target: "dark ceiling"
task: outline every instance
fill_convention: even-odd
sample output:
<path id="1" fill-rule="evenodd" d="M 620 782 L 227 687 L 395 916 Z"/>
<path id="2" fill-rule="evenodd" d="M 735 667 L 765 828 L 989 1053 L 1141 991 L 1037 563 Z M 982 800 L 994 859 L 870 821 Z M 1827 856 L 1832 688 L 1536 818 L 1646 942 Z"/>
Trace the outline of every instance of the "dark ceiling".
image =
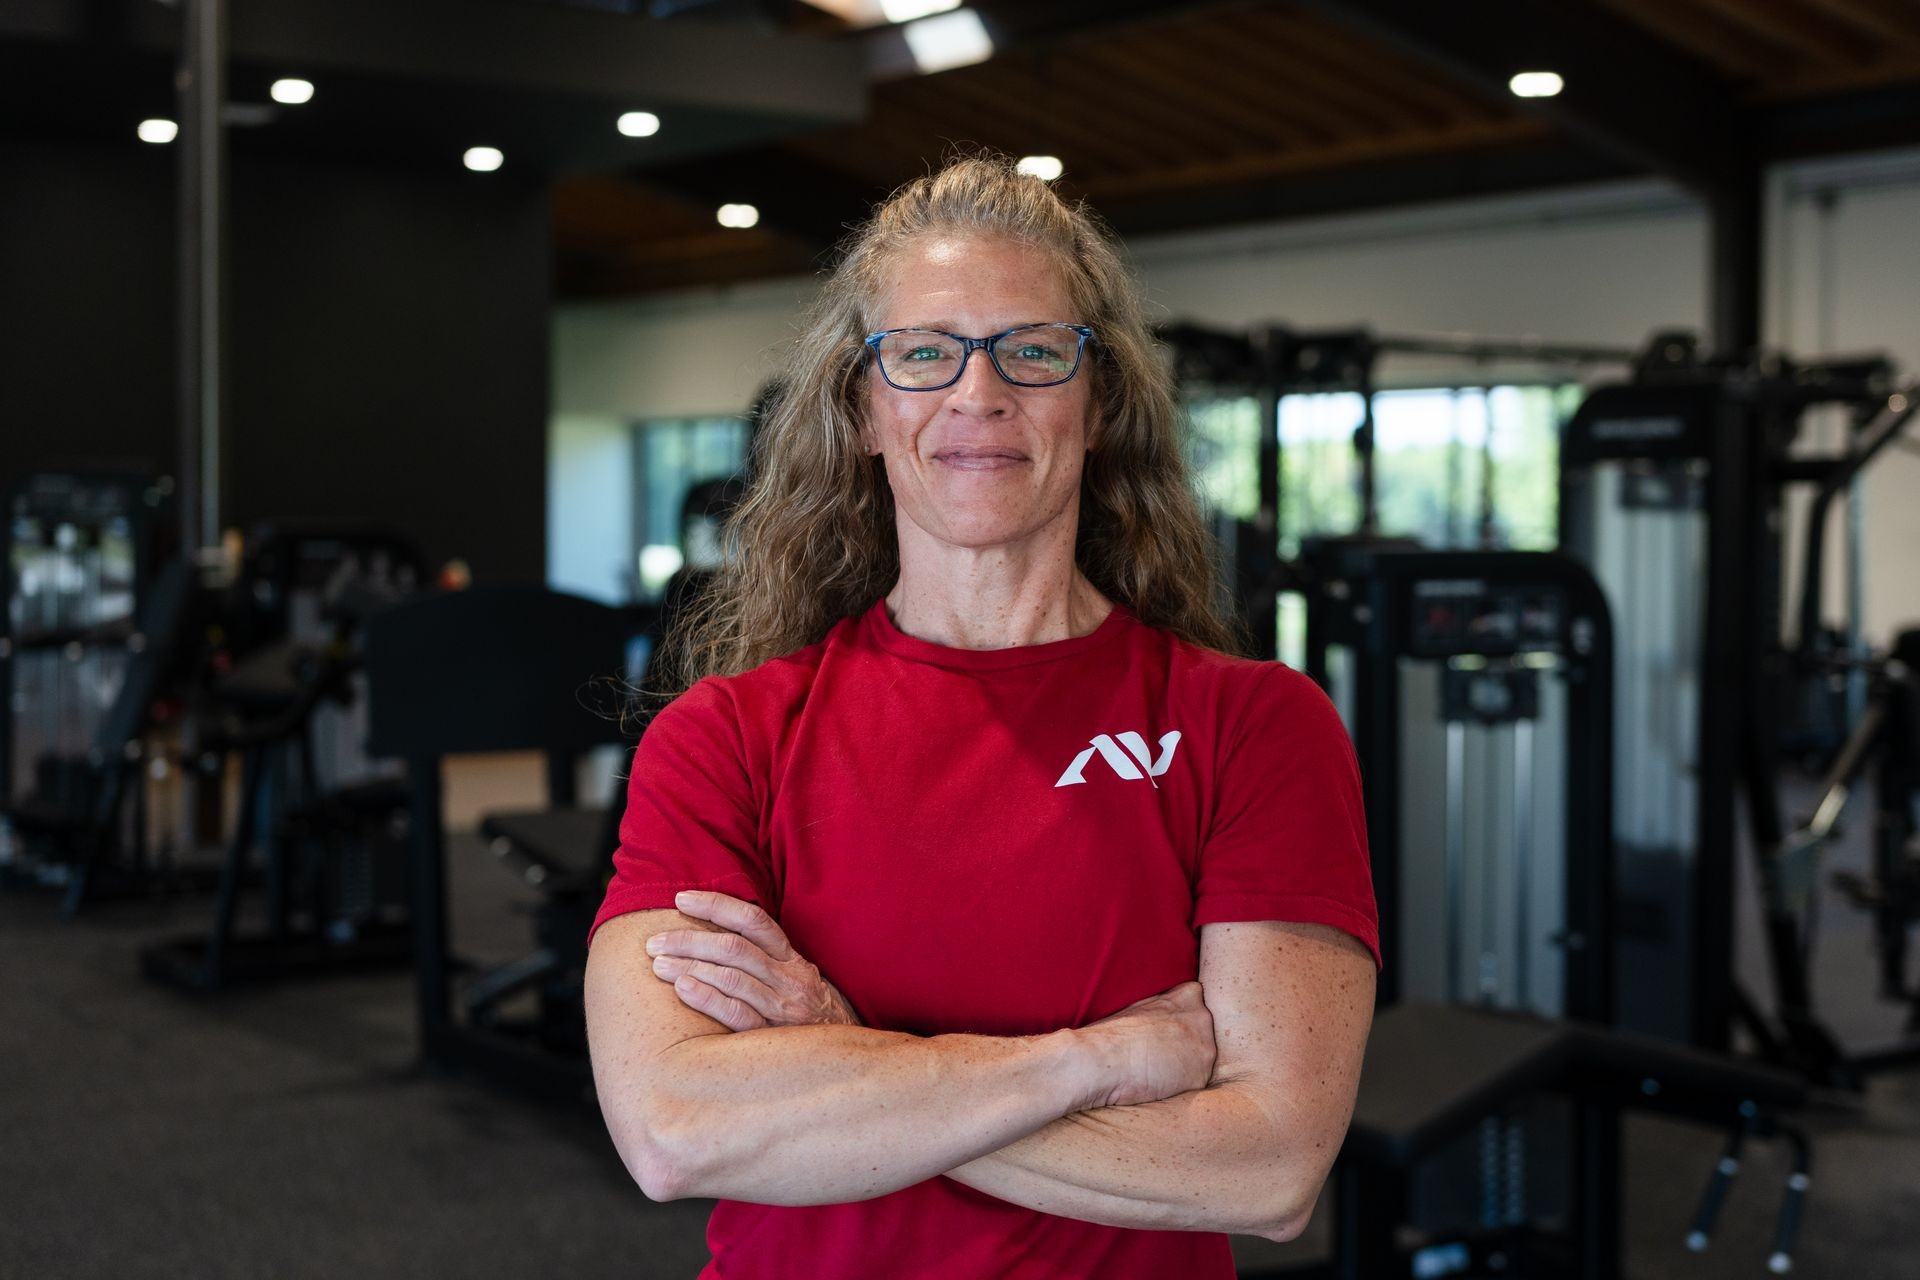
<path id="1" fill-rule="evenodd" d="M 553 185 L 557 283 L 563 297 L 618 295 L 805 271 L 882 195 L 960 146 L 1060 155 L 1063 192 L 1090 200 L 1121 233 L 1158 232 L 1654 173 L 1710 199 L 1741 188 L 1770 159 L 1920 142 L 1920 0 L 1211 0 L 975 0 L 997 49 L 991 61 L 924 77 L 875 72 L 897 30 L 858 31 L 798 0 L 233 0 L 231 99 L 252 106 L 251 125 L 232 130 L 235 148 L 411 167 L 455 163 L 463 148 L 484 142 L 508 153 L 502 175 Z M 0 7 L 0 132 L 131 145 L 134 121 L 171 112 L 178 9 L 159 0 L 9 0 Z M 1558 98 L 1522 103 L 1504 87 L 1514 70 L 1557 69 L 1568 85 Z M 267 83 L 283 74 L 307 75 L 320 89 L 307 107 L 263 108 Z M 611 121 L 632 108 L 656 111 L 665 124 L 654 138 L 622 138 Z M 713 210 L 727 200 L 755 203 L 763 221 L 750 232 L 719 228 Z"/>

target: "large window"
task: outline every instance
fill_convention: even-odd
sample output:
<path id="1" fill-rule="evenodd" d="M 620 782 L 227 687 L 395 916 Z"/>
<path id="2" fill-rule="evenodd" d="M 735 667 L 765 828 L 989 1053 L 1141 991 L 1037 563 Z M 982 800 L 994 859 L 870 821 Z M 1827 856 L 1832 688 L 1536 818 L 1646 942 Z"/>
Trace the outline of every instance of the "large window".
<path id="1" fill-rule="evenodd" d="M 1379 534 L 1414 538 L 1433 548 L 1553 549 L 1557 541 L 1558 444 L 1561 425 L 1577 406 L 1581 390 L 1576 384 L 1544 383 L 1402 389 L 1377 392 L 1374 398 L 1376 503 Z M 1353 436 L 1363 420 L 1364 402 L 1354 391 L 1283 396 L 1275 423 L 1281 460 L 1278 550 L 1284 558 L 1298 555 L 1305 538 L 1354 533 L 1361 522 L 1360 467 Z M 1224 539 L 1235 520 L 1251 519 L 1259 503 L 1258 453 L 1263 413 L 1256 397 L 1201 393 L 1189 398 L 1189 453 L 1198 493 Z M 1298 662 L 1305 625 L 1298 597 L 1284 597 L 1280 603 L 1281 657 Z"/>

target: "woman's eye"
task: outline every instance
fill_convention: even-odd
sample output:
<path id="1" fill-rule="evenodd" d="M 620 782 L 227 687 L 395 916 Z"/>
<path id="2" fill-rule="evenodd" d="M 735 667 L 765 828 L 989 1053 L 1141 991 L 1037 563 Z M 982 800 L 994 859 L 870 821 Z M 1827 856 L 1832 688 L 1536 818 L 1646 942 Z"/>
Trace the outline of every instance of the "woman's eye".
<path id="1" fill-rule="evenodd" d="M 1055 360 L 1059 358 L 1057 353 L 1050 348 L 1041 345 L 1029 343 L 1021 346 L 1015 357 L 1022 360 L 1041 361 Z"/>
<path id="2" fill-rule="evenodd" d="M 942 358 L 943 354 L 942 350 L 935 346 L 918 346 L 907 351 L 902 358 L 909 361 L 921 361 L 936 360 Z"/>

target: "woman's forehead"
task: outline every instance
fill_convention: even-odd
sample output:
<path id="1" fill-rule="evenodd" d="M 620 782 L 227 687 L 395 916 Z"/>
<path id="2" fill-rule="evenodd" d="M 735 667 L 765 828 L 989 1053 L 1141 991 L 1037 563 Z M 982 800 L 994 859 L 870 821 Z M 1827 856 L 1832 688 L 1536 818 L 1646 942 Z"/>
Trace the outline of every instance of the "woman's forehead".
<path id="1" fill-rule="evenodd" d="M 884 285 L 875 309 L 881 327 L 920 325 L 936 327 L 988 318 L 1013 324 L 1041 320 L 1070 320 L 1071 299 L 1057 255 L 1039 246 L 1013 238 L 967 233 L 934 233 L 915 238 L 897 250 L 883 275 Z"/>

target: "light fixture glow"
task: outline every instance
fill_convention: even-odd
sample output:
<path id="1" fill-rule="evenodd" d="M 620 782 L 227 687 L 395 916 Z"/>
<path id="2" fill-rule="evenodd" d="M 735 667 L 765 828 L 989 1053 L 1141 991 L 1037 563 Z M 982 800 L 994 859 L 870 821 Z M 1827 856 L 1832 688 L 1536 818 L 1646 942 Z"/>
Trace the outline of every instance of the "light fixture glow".
<path id="1" fill-rule="evenodd" d="M 721 206 L 716 215 L 719 225 L 732 229 L 746 229 L 756 226 L 759 220 L 759 212 L 754 205 L 742 203 L 729 203 Z"/>
<path id="2" fill-rule="evenodd" d="M 178 126 L 174 120 L 162 118 L 150 118 L 140 122 L 137 128 L 137 134 L 141 141 L 153 144 L 165 144 L 173 142 L 177 136 Z"/>
<path id="3" fill-rule="evenodd" d="M 958 8 L 962 0 L 879 0 L 879 7 L 886 20 L 893 23 L 905 23 Z"/>
<path id="4" fill-rule="evenodd" d="M 478 172 L 490 172 L 500 169 L 504 162 L 504 154 L 494 147 L 478 146 L 468 149 L 464 154 L 463 161 L 467 169 Z"/>
<path id="5" fill-rule="evenodd" d="M 617 120 L 617 128 L 621 134 L 631 137 L 650 137 L 660 130 L 660 119 L 656 114 L 644 111 L 634 111 L 622 114 Z"/>
<path id="6" fill-rule="evenodd" d="M 1055 181 L 1064 173 L 1064 165 L 1059 158 L 1049 155 L 1029 155 L 1021 158 L 1016 165 L 1016 169 L 1019 173 L 1035 177 L 1047 182 Z"/>
<path id="7" fill-rule="evenodd" d="M 992 57 L 994 45 L 978 14 L 965 8 L 904 24 L 900 29 L 919 73 L 928 74 L 983 62 Z"/>
<path id="8" fill-rule="evenodd" d="M 1556 96 L 1564 89 L 1564 80 L 1559 74 L 1551 71 L 1529 71 L 1516 74 L 1510 79 L 1509 88 L 1515 96 L 1523 98 L 1543 98 Z"/>
<path id="9" fill-rule="evenodd" d="M 311 101 L 314 94 L 314 85 L 309 81 L 297 78 L 281 78 L 272 84 L 269 91 L 270 97 L 276 102 L 288 105 L 300 105 Z"/>

